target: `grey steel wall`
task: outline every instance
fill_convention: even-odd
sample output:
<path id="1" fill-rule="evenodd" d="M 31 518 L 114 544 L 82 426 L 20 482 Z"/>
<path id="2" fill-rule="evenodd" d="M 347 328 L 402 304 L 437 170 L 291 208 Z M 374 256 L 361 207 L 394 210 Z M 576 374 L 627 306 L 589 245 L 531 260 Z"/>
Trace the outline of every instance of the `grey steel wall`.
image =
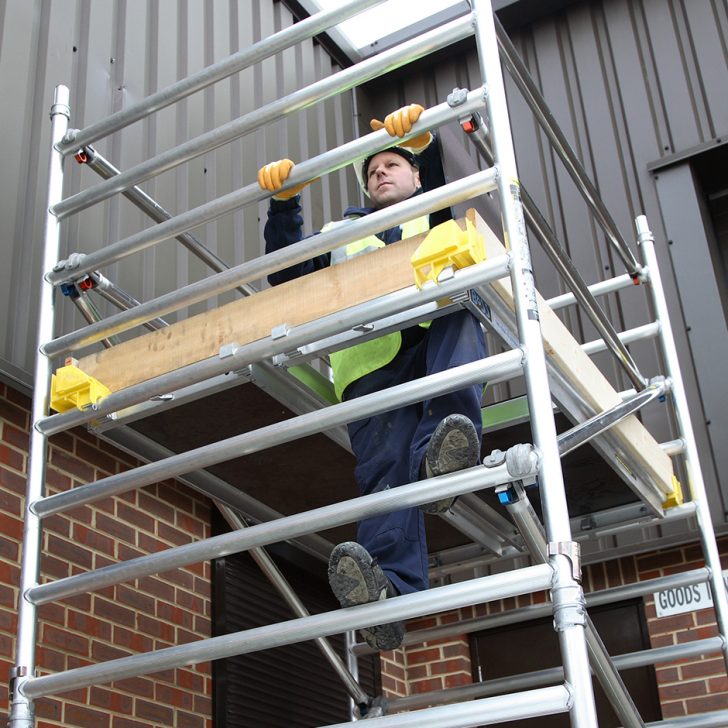
<path id="1" fill-rule="evenodd" d="M 4 258 L 0 270 L 0 371 L 29 384 L 35 346 L 36 306 L 45 201 L 50 126 L 48 115 L 55 85 L 66 84 L 71 90 L 71 127 L 80 128 L 293 23 L 291 14 L 278 0 L 92 0 L 9 0 L 0 3 L 0 85 L 5 100 L 2 122 L 2 168 L 0 172 L 0 248 Z M 338 70 L 321 46 L 310 40 L 191 97 L 94 145 L 105 157 L 122 170 Z M 258 168 L 266 162 L 288 156 L 295 160 L 306 159 L 353 137 L 352 97 L 347 93 L 238 140 L 144 184 L 143 188 L 172 213 L 180 212 L 255 181 Z M 208 271 L 173 240 L 112 266 L 105 274 L 127 292 L 144 301 L 204 276 Z M 147 225 L 144 216 L 126 200 L 118 196 L 77 215 L 62 227 L 62 255 L 76 250 L 90 252 L 133 233 Z M 231 266 L 260 254 L 265 207 L 252 206 L 193 232 Z M 345 174 L 336 174 L 319 183 L 306 198 L 306 220 L 312 227 L 339 214 L 344 199 L 354 192 Z M 94 172 L 67 161 L 65 196 L 99 182 Z M 68 300 L 62 307 L 62 331 L 78 327 L 83 323 Z"/>
<path id="2" fill-rule="evenodd" d="M 684 216 L 683 204 L 695 207 L 694 192 L 664 202 L 658 193 L 659 162 L 687 163 L 681 157 L 725 142 L 728 131 L 728 9 L 725 2 L 711 0 L 582 0 L 528 26 L 507 28 L 510 35 L 565 134 L 598 187 L 625 238 L 634 241 L 634 216 L 646 214 L 654 231 L 669 299 L 714 517 L 724 523 L 728 496 L 728 420 L 728 391 L 720 362 L 728 361 L 728 337 L 721 303 L 708 279 L 717 273 L 709 269 L 685 284 L 689 261 L 708 260 L 707 233 L 699 222 L 678 241 L 679 232 L 668 225 L 668 218 Z M 625 272 L 619 259 L 613 254 L 560 161 L 556 158 L 517 89 L 506 74 L 507 90 L 520 177 L 588 283 Z M 388 79 L 370 83 L 359 105 L 364 120 L 402 104 L 417 101 L 427 106 L 442 102 L 454 86 L 473 88 L 482 83 L 473 42 Z M 637 288 L 602 300 L 618 330 L 651 321 L 645 294 Z M 446 172 L 453 177 L 482 165 L 458 127 L 442 130 Z M 538 287 L 546 297 L 563 292 L 563 286 L 536 242 L 532 243 Z M 647 377 L 658 373 L 655 347 L 644 341 L 630 347 Z M 644 413 L 647 423 L 660 439 L 674 437 L 660 411 L 653 407 Z M 564 318 L 577 337 L 587 341 L 597 337 L 588 321 L 572 312 Z M 630 386 L 603 354 L 598 360 L 619 389 Z M 674 255 L 679 241 L 687 247 L 682 261 Z"/>

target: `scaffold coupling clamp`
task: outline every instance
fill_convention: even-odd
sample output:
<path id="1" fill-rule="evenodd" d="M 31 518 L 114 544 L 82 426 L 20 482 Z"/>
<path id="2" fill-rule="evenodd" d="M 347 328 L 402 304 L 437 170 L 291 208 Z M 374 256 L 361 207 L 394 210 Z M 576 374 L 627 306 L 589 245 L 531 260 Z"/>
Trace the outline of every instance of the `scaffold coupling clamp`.
<path id="1" fill-rule="evenodd" d="M 534 475 L 539 465 L 540 458 L 537 449 L 531 444 L 522 444 L 511 446 L 506 452 L 505 462 L 509 474 L 515 479 L 520 480 Z"/>
<path id="2" fill-rule="evenodd" d="M 580 583 L 582 578 L 581 571 L 581 556 L 580 543 L 573 541 L 566 542 L 550 542 L 548 545 L 548 556 L 563 555 L 567 557 L 571 565 L 572 575 L 573 579 Z"/>

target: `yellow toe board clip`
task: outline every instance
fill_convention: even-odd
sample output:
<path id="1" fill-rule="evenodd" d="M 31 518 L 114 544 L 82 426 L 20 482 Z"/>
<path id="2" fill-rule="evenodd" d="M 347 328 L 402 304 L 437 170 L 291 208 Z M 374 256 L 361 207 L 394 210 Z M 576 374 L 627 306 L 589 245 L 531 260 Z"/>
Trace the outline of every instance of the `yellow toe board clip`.
<path id="1" fill-rule="evenodd" d="M 96 403 L 99 399 L 110 394 L 110 390 L 98 381 L 73 365 L 67 365 L 58 369 L 52 377 L 51 390 L 51 408 L 58 412 L 63 412 L 74 408 L 85 409 Z"/>
<path id="2" fill-rule="evenodd" d="M 684 500 L 684 497 L 681 484 L 674 474 L 672 479 L 673 483 L 673 492 L 667 497 L 663 503 L 663 508 L 666 510 L 683 504 Z"/>
<path id="3" fill-rule="evenodd" d="M 456 270 L 485 260 L 485 252 L 484 239 L 469 220 L 466 220 L 466 229 L 464 230 L 452 219 L 433 228 L 418 247 L 412 256 L 411 261 L 414 271 L 415 283 L 420 290 L 429 279 L 437 284 L 440 273 L 449 266 Z"/>

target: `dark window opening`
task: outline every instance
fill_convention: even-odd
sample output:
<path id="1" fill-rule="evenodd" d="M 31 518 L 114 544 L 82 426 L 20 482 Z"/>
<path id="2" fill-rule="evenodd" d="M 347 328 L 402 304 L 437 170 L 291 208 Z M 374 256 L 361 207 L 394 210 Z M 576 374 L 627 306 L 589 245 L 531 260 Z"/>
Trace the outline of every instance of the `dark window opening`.
<path id="1" fill-rule="evenodd" d="M 725 318 L 728 323 L 728 144 L 724 144 L 697 156 L 692 161 L 699 194 L 703 202 L 703 214 L 709 247 Z"/>
<path id="2" fill-rule="evenodd" d="M 349 721 L 349 699 L 341 681 L 312 640 L 278 648 L 218 660 L 213 663 L 213 711 L 215 728 L 248 728 L 253 725 L 268 728 L 301 728 Z M 213 562 L 213 634 L 217 636 L 293 619 L 293 613 L 247 552 L 218 559 Z M 337 609 L 338 605 L 326 583 L 326 565 L 285 545 L 279 544 L 267 549 L 299 598 L 311 614 Z M 380 695 L 381 687 L 378 655 L 359 658 L 359 681 L 368 695 Z M 344 655 L 344 635 L 334 635 L 328 639 L 340 655 Z"/>
<path id="3" fill-rule="evenodd" d="M 557 635 L 553 628 L 551 617 L 495 630 L 490 630 L 471 635 L 471 646 L 474 680 L 491 680 L 562 665 Z M 610 656 L 639 651 L 650 647 L 642 600 L 637 599 L 588 610 L 593 622 Z M 621 671 L 621 676 L 644 722 L 662 720 L 654 669 L 652 665 Z M 497 724 L 510 728 L 570 728 L 568 713 Z M 595 698 L 600 728 L 613 728 L 621 725 L 600 686 L 594 678 Z"/>

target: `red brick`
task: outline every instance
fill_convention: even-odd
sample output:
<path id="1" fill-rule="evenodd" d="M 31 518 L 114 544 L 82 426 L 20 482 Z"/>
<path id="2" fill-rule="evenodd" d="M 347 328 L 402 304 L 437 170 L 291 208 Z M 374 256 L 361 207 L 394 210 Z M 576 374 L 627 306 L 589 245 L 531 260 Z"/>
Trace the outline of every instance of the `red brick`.
<path id="1" fill-rule="evenodd" d="M 0 467 L 0 487 L 13 493 L 24 496 L 26 492 L 26 478 L 4 467 Z"/>
<path id="2" fill-rule="evenodd" d="M 94 602 L 94 608 L 96 616 L 100 619 L 107 620 L 116 624 L 128 627 L 135 627 L 136 616 L 134 611 L 112 601 L 96 596 Z"/>
<path id="3" fill-rule="evenodd" d="M 203 538 L 205 535 L 205 524 L 198 519 L 184 513 L 178 512 L 176 520 L 178 528 L 185 534 L 198 538 Z"/>
<path id="4" fill-rule="evenodd" d="M 464 673 L 445 675 L 444 682 L 446 688 L 452 688 L 472 684 L 472 678 L 470 674 Z"/>
<path id="5" fill-rule="evenodd" d="M 0 582 L 9 585 L 15 585 L 19 584 L 20 570 L 18 566 L 13 564 L 0 562 Z"/>
<path id="6" fill-rule="evenodd" d="M 111 625 L 106 621 L 84 614 L 77 612 L 74 610 L 68 610 L 68 628 L 79 631 L 88 636 L 108 640 L 111 638 Z"/>
<path id="7" fill-rule="evenodd" d="M 53 721 L 53 728 L 59 724 L 55 721 L 61 721 L 63 704 L 58 700 L 47 698 L 41 698 L 36 701 L 36 713 L 39 718 L 44 718 Z M 51 726 L 51 723 L 46 723 L 45 726 Z"/>
<path id="8" fill-rule="evenodd" d="M 683 614 L 660 618 L 650 622 L 650 632 L 653 634 L 662 634 L 692 629 L 695 625 L 692 612 Z"/>
<path id="9" fill-rule="evenodd" d="M 174 546 L 188 544 L 193 540 L 188 533 L 177 528 L 175 528 L 161 521 L 158 525 L 158 534 L 160 538 Z"/>
<path id="10" fill-rule="evenodd" d="M 138 495 L 139 507 L 143 511 L 153 516 L 156 521 L 163 520 L 173 524 L 175 518 L 175 511 L 172 507 L 147 493 L 141 490 Z"/>
<path id="11" fill-rule="evenodd" d="M 139 721 L 130 719 L 125 717 L 114 716 L 112 719 L 112 728 L 149 728 L 149 724 L 146 722 L 143 723 Z"/>
<path id="12" fill-rule="evenodd" d="M 672 634 L 668 634 L 664 635 L 650 635 L 650 641 L 653 647 L 671 646 L 675 644 L 675 641 Z"/>
<path id="13" fill-rule="evenodd" d="M 139 580 L 138 587 L 141 592 L 149 594 L 163 600 L 170 602 L 174 601 L 175 589 L 174 587 L 158 578 L 149 576 Z M 170 576 L 168 573 L 164 576 Z"/>
<path id="14" fill-rule="evenodd" d="M 89 702 L 92 706 L 120 713 L 131 714 L 133 707 L 133 701 L 131 697 L 123 694 L 118 691 L 99 686 L 94 686 L 90 688 Z"/>
<path id="15" fill-rule="evenodd" d="M 205 719 L 201 716 L 188 713 L 181 711 L 176 711 L 177 723 L 177 728 L 205 728 Z"/>
<path id="16" fill-rule="evenodd" d="M 659 570 L 678 565 L 684 564 L 684 559 L 681 553 L 676 550 L 653 553 L 637 557 L 637 563 L 640 571 L 651 570 Z"/>
<path id="17" fill-rule="evenodd" d="M 42 639 L 48 644 L 67 652 L 85 656 L 89 655 L 89 640 L 84 637 L 72 633 L 67 630 L 57 628 L 49 625 L 45 625 L 42 631 Z"/>
<path id="18" fill-rule="evenodd" d="M 438 675 L 461 672 L 465 672 L 469 675 L 471 672 L 471 668 L 470 661 L 462 659 L 457 659 L 442 661 L 434 663 L 430 666 L 432 675 Z"/>
<path id="19" fill-rule="evenodd" d="M 4 399 L 0 399 L 0 420 L 5 420 L 12 423 L 18 427 L 26 429 L 28 428 L 29 416 L 28 412 L 22 408 L 14 405 Z"/>
<path id="20" fill-rule="evenodd" d="M 441 654 L 439 649 L 430 648 L 430 649 L 408 651 L 408 664 L 417 664 L 430 663 L 438 661 L 441 659 Z"/>
<path id="21" fill-rule="evenodd" d="M 710 678 L 707 682 L 708 692 L 712 694 L 721 693 L 726 693 L 726 705 L 728 705 L 728 677 L 722 674 L 722 676 Z"/>
<path id="22" fill-rule="evenodd" d="M 676 667 L 672 667 L 668 668 L 656 668 L 656 676 L 658 684 L 661 684 L 677 682 L 680 678 L 680 673 Z"/>
<path id="23" fill-rule="evenodd" d="M 203 678 L 199 675 L 187 669 L 176 669 L 175 682 L 181 688 L 192 691 L 201 691 L 204 686 Z"/>
<path id="24" fill-rule="evenodd" d="M 410 681 L 410 686 L 413 693 L 418 694 L 440 690 L 444 687 L 443 681 L 439 678 L 429 678 L 429 679 L 414 681 Z"/>
<path id="25" fill-rule="evenodd" d="M 137 626 L 140 631 L 146 635 L 152 636 L 170 643 L 175 641 L 175 631 L 173 626 L 164 623 L 156 619 L 148 617 L 144 615 L 139 615 Z"/>
<path id="26" fill-rule="evenodd" d="M 706 684 L 702 681 L 697 681 L 687 682 L 683 681 L 672 685 L 663 685 L 658 688 L 661 700 L 671 701 L 672 700 L 683 700 L 687 698 L 698 696 L 705 695 L 706 691 Z"/>
<path id="27" fill-rule="evenodd" d="M 128 605 L 132 607 L 137 611 L 143 612 L 149 614 L 154 613 L 155 606 L 155 602 L 154 598 L 142 593 L 138 590 L 123 584 L 117 585 L 117 602 Z"/>
<path id="28" fill-rule="evenodd" d="M 94 471 L 93 467 L 75 457 L 69 455 L 65 452 L 61 451 L 56 448 L 51 448 L 51 452 L 50 463 L 54 466 L 78 479 L 83 483 L 89 483 L 94 481 Z"/>
<path id="29" fill-rule="evenodd" d="M 117 556 L 120 561 L 127 561 L 148 555 L 144 551 L 121 542 L 117 544 Z"/>
<path id="30" fill-rule="evenodd" d="M 116 473 L 117 469 L 117 461 L 106 453 L 96 448 L 81 440 L 77 439 L 75 443 L 75 455 L 102 472 L 97 473 L 96 477 L 98 478 Z"/>
<path id="31" fill-rule="evenodd" d="M 192 695 L 186 691 L 178 689 L 170 685 L 160 684 L 155 685 L 155 695 L 156 701 L 176 708 L 182 708 L 186 710 L 191 710 L 193 702 Z"/>
<path id="32" fill-rule="evenodd" d="M 169 548 L 168 544 L 140 530 L 137 534 L 137 544 L 140 550 L 147 554 L 151 554 L 165 551 Z"/>
<path id="33" fill-rule="evenodd" d="M 137 696 L 142 696 L 153 700 L 154 690 L 154 684 L 152 680 L 142 677 L 133 677 L 118 681 L 113 684 L 116 689 L 125 691 Z"/>
<path id="34" fill-rule="evenodd" d="M 40 645 L 37 649 L 37 661 L 38 667 L 42 670 L 46 670 L 50 672 L 58 672 L 66 670 L 66 656 L 60 651 L 51 649 Z"/>
<path id="35" fill-rule="evenodd" d="M 23 522 L 19 518 L 8 515 L 4 513 L 0 513 L 0 532 L 6 536 L 17 541 L 23 540 Z"/>
<path id="36" fill-rule="evenodd" d="M 8 466 L 20 472 L 24 470 L 25 457 L 23 453 L 0 442 L 0 463 Z"/>
<path id="37" fill-rule="evenodd" d="M 2 428 L 2 438 L 6 443 L 27 453 L 29 449 L 29 432 L 25 429 L 18 428 L 6 422 Z"/>
<path id="38" fill-rule="evenodd" d="M 74 524 L 74 538 L 77 542 L 86 546 L 96 551 L 99 551 L 110 556 L 114 556 L 115 552 L 115 542 L 110 538 L 100 533 L 96 530 L 81 524 Z"/>
<path id="39" fill-rule="evenodd" d="M 59 472 L 53 468 L 51 467 L 46 469 L 46 483 L 50 492 L 63 492 L 69 490 L 72 485 L 72 480 L 69 476 Z"/>
<path id="40" fill-rule="evenodd" d="M 119 520 L 97 512 L 95 519 L 97 529 L 102 532 L 114 538 L 125 542 L 131 544 L 135 543 L 135 531 L 130 525 L 120 522 Z"/>
<path id="41" fill-rule="evenodd" d="M 110 716 L 106 713 L 81 706 L 66 704 L 64 711 L 64 720 L 67 725 L 79 726 L 79 728 L 108 728 L 110 725 Z"/>
<path id="42" fill-rule="evenodd" d="M 161 619 L 170 622 L 179 627 L 190 629 L 192 628 L 193 620 L 192 615 L 188 612 L 172 604 L 159 601 L 157 604 L 156 616 Z"/>
<path id="43" fill-rule="evenodd" d="M 159 724 L 167 726 L 173 725 L 174 711 L 167 707 L 159 705 L 156 703 L 138 699 L 136 702 L 136 713 L 139 718 L 147 719 Z"/>
<path id="44" fill-rule="evenodd" d="M 701 697 L 691 698 L 686 700 L 687 710 L 688 714 L 702 713 L 726 709 L 727 698 L 725 694 L 711 695 Z"/>
<path id="45" fill-rule="evenodd" d="M 43 526 L 45 530 L 67 539 L 70 538 L 71 532 L 71 524 L 69 518 L 62 514 L 55 514 L 43 520 Z"/>
<path id="46" fill-rule="evenodd" d="M 679 702 L 674 702 L 662 703 L 661 708 L 662 716 L 663 720 L 671 718 L 685 716 L 687 712 L 682 701 Z"/>
<path id="47" fill-rule="evenodd" d="M 725 667 L 722 659 L 717 658 L 713 659 L 707 659 L 691 664 L 685 665 L 681 668 L 684 679 L 691 679 L 725 674 Z"/>
<path id="48" fill-rule="evenodd" d="M 145 513 L 138 508 L 119 501 L 117 504 L 117 516 L 126 523 L 132 526 L 137 530 L 143 530 L 149 533 L 154 533 L 155 527 L 155 520 L 152 516 Z"/>
<path id="49" fill-rule="evenodd" d="M 44 553 L 41 560 L 41 572 L 44 577 L 63 578 L 70 575 L 70 566 L 67 561 Z"/>
<path id="50" fill-rule="evenodd" d="M 39 607 L 38 613 L 39 619 L 47 622 L 54 623 L 61 626 L 65 626 L 66 610 L 62 604 L 56 603 L 49 603 Z"/>
<path id="51" fill-rule="evenodd" d="M 180 587 L 190 590 L 194 590 L 195 577 L 185 568 L 165 572 L 164 577 L 167 580 Z"/>
<path id="52" fill-rule="evenodd" d="M 52 536 L 48 538 L 48 552 L 73 564 L 76 564 L 86 569 L 90 570 L 93 566 L 93 560 L 91 552 L 86 548 L 69 541 Z"/>
<path id="53" fill-rule="evenodd" d="M 145 652 L 150 651 L 153 647 L 153 641 L 142 631 L 131 630 L 118 626 L 114 626 L 113 631 L 113 644 L 123 647 L 127 647 L 134 652 Z"/>

